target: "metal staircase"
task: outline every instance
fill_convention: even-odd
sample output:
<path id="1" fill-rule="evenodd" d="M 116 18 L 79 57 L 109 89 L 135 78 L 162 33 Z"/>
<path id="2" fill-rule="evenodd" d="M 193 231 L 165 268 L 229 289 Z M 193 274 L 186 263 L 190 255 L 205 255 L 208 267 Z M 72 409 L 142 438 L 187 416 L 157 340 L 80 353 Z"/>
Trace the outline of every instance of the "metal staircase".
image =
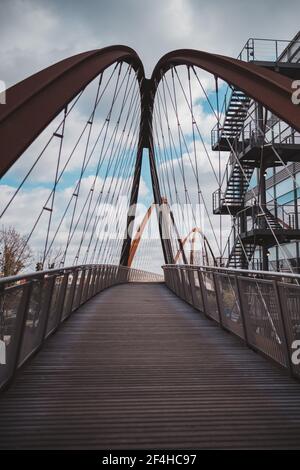
<path id="1" fill-rule="evenodd" d="M 255 241 L 255 237 L 253 236 L 251 241 L 249 241 L 249 237 L 246 241 L 241 241 L 240 237 L 236 237 L 236 238 L 228 258 L 227 267 L 236 268 L 243 268 L 248 267 L 248 263 L 252 258 L 257 244 Z M 253 228 L 260 229 L 276 231 L 282 231 L 284 223 L 273 214 L 270 210 L 266 208 L 262 211 L 259 206 L 248 207 L 252 212 Z"/>
<path id="2" fill-rule="evenodd" d="M 263 229 L 267 229 L 276 231 L 281 230 L 285 228 L 291 228 L 285 223 L 275 215 L 266 207 L 262 210 L 257 206 L 252 206 L 252 211 L 256 207 L 253 213 L 253 228 Z"/>
<path id="3" fill-rule="evenodd" d="M 243 246 L 239 237 L 237 237 L 233 246 L 227 263 L 227 267 L 232 268 L 245 268 L 245 260 L 248 267 L 248 262 L 246 262 L 251 260 L 255 250 L 255 244 L 249 243 L 243 243 Z"/>
<path id="4" fill-rule="evenodd" d="M 227 178 L 227 182 L 225 191 L 222 195 L 219 190 L 215 191 L 213 194 L 213 214 L 230 214 L 235 215 L 237 211 L 239 211 L 243 205 L 246 192 L 248 189 L 250 181 L 254 171 L 254 167 L 246 164 L 243 165 L 243 172 L 240 167 L 237 163 L 231 168 L 230 174 Z"/>
<path id="5" fill-rule="evenodd" d="M 281 230 L 283 227 L 283 225 L 278 218 L 276 218 L 274 214 L 267 209 L 265 209 L 265 216 L 267 228 L 269 228 L 275 230 Z"/>
<path id="6" fill-rule="evenodd" d="M 251 100 L 251 99 L 241 91 L 236 89 L 233 89 L 229 103 L 225 112 L 225 119 L 222 128 L 215 127 L 212 131 L 212 150 L 230 151 L 233 143 L 239 136 L 243 127 L 245 119 L 247 115 Z"/>

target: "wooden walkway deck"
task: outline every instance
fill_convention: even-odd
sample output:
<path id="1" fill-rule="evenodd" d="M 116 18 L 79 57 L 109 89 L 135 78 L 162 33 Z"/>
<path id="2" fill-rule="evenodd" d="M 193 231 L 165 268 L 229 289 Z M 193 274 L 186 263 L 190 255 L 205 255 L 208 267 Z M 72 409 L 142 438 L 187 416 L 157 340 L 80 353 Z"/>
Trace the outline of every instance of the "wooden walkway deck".
<path id="1" fill-rule="evenodd" d="M 137 284 L 115 286 L 95 297 L 63 324 L 58 332 L 49 339 L 42 350 L 18 372 L 15 382 L 0 398 L 0 448 L 85 448 L 89 449 L 140 448 L 150 449 L 169 448 L 294 448 L 300 448 L 300 385 L 266 360 L 244 346 L 237 338 L 222 330 L 210 320 L 177 298 L 162 284 Z"/>

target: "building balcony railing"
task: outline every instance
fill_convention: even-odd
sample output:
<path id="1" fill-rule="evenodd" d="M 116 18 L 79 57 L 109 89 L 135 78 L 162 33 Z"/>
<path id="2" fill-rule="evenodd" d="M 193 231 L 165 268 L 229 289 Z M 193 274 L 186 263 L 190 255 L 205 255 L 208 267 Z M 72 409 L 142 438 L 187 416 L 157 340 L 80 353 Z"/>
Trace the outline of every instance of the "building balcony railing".
<path id="1" fill-rule="evenodd" d="M 300 50 L 300 40 L 281 40 L 271 39 L 249 38 L 238 56 L 238 60 L 258 62 L 261 65 L 275 69 L 291 77 L 298 78 L 299 74 Z M 232 113 L 233 109 L 231 106 L 233 97 L 236 110 L 236 94 L 238 91 L 229 86 L 226 90 L 221 108 L 221 114 L 224 115 L 224 124 L 226 124 L 226 118 L 234 116 L 235 120 L 230 120 L 237 125 L 230 130 L 227 125 L 226 129 L 217 124 L 211 132 L 211 144 L 213 150 L 231 151 L 230 146 L 231 136 L 238 137 L 244 115 L 242 107 L 236 116 Z M 237 121 L 240 116 L 241 122 Z M 246 98 L 245 105 L 248 104 Z"/>
<path id="2" fill-rule="evenodd" d="M 293 41 L 289 40 L 266 39 L 254 38 L 249 38 L 238 56 L 238 59 L 249 62 L 250 61 L 294 62 L 300 59 L 300 40 Z"/>
<path id="3" fill-rule="evenodd" d="M 257 147 L 261 148 L 262 145 L 271 147 L 274 146 L 284 146 L 288 152 L 287 146 L 300 146 L 300 133 L 273 115 L 271 115 L 266 124 L 265 129 L 261 129 L 262 125 L 259 124 L 255 118 L 256 105 L 251 111 L 240 133 L 236 138 L 230 139 L 226 138 L 226 143 L 224 140 L 224 150 L 226 145 L 231 152 L 231 155 L 229 159 L 230 163 L 234 163 L 237 157 L 241 157 L 245 159 L 255 160 L 255 154 L 250 151 Z M 211 137 L 212 149 L 224 138 L 223 128 L 216 126 L 211 130 Z M 290 151 L 287 156 L 283 155 L 283 159 L 289 160 L 291 153 Z M 276 161 L 276 154 L 273 153 L 274 158 Z"/>
<path id="4" fill-rule="evenodd" d="M 250 232 L 254 230 L 290 230 L 298 230 L 297 221 L 297 211 L 296 213 L 294 204 L 289 204 L 281 205 L 272 203 L 268 203 L 264 206 L 256 204 L 251 205 L 244 208 L 237 213 L 237 232 Z M 243 215 L 245 216 L 243 221 Z"/>
<path id="5" fill-rule="evenodd" d="M 221 208 L 224 202 L 225 197 L 225 193 L 219 188 L 213 192 L 212 197 L 213 207 L 213 211 L 214 213 L 218 212 Z"/>

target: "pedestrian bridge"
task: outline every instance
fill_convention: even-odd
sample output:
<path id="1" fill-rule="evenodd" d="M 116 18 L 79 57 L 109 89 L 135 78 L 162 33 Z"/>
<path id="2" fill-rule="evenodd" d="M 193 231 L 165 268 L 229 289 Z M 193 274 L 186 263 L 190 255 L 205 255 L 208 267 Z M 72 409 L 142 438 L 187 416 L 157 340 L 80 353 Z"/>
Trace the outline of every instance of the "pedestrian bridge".
<path id="1" fill-rule="evenodd" d="M 14 345 L 20 330 L 19 325 L 15 324 L 8 351 L 7 384 L 0 397 L 0 413 L 1 419 L 0 448 L 101 449 L 138 448 L 298 448 L 300 441 L 300 383 L 281 366 L 261 355 L 253 342 L 251 348 L 238 336 L 230 333 L 230 320 L 237 331 L 244 331 L 238 313 L 226 316 L 228 324 L 220 327 L 219 320 L 211 318 L 200 309 L 201 296 L 199 283 L 195 282 L 191 291 L 199 301 L 194 307 L 174 294 L 164 282 L 158 282 L 155 276 L 146 282 L 147 275 L 141 272 L 131 273 L 132 282 L 125 282 L 125 271 L 119 275 L 118 284 L 108 287 L 99 269 L 66 273 L 38 274 L 30 282 L 34 291 L 23 326 L 23 339 L 21 348 Z M 280 342 L 265 328 L 262 333 L 262 324 L 268 322 L 267 316 L 257 310 L 261 315 L 261 333 L 256 335 L 256 344 L 270 354 L 272 338 L 279 358 Z M 49 298 L 44 282 L 49 285 L 52 278 L 52 289 L 58 286 L 65 292 L 53 310 L 38 294 Z M 10 306 L 10 316 L 17 305 L 18 291 L 26 292 L 27 284 L 18 283 L 5 300 Z M 110 273 L 111 284 L 115 284 L 114 273 Z M 15 359 L 22 366 L 15 370 Z M 167 280 L 169 284 L 171 275 L 169 266 Z M 75 293 L 81 291 L 82 301 Z M 43 316 L 48 316 L 47 324 Z M 278 333 L 279 318 L 276 325 Z"/>
<path id="2" fill-rule="evenodd" d="M 294 74 L 299 70 L 281 62 L 282 54 L 273 62 L 254 63 L 252 53 L 246 61 L 201 51 L 181 50 L 170 52 L 158 61 L 150 78 L 145 77 L 143 64 L 134 50 L 125 46 L 113 46 L 68 57 L 11 87 L 6 94 L 6 104 L 0 107 L 1 178 L 0 225 L 0 448 L 102 449 L 131 448 L 300 448 L 300 275 L 295 273 L 298 261 L 287 258 L 286 242 L 300 239 L 296 206 L 268 205 L 265 170 L 299 161 L 300 113 L 291 98 Z M 152 210 L 153 201 L 157 215 L 155 231 L 160 244 L 164 276 L 148 273 L 160 253 L 151 249 L 142 235 Z M 222 223 L 213 223 L 209 213 L 231 215 L 231 230 L 226 244 Z M 271 271 L 271 248 L 281 255 L 288 273 Z M 254 169 L 260 168 L 260 194 L 256 194 L 251 184 Z M 139 226 L 137 205 L 140 200 L 149 208 Z M 222 180 L 223 152 L 230 154 Z M 196 249 L 196 236 L 202 239 L 201 249 Z M 211 205 L 210 189 L 217 188 Z M 246 190 L 254 193 L 245 203 Z M 190 259 L 187 247 L 190 241 L 192 248 Z M 252 265 L 264 270 L 250 271 Z M 256 257 L 261 251 L 262 263 Z"/>

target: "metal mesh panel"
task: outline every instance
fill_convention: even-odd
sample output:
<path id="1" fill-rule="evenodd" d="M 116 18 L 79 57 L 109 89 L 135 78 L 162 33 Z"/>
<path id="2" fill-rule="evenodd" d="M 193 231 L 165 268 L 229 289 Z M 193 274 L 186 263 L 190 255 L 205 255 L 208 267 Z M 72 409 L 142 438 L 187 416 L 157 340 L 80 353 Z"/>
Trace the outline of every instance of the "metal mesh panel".
<path id="1" fill-rule="evenodd" d="M 179 269 L 175 269 L 174 271 L 173 269 L 174 275 L 174 276 L 176 288 L 175 292 L 179 297 L 181 294 L 181 278 Z"/>
<path id="2" fill-rule="evenodd" d="M 113 286 L 119 282 L 128 282 L 131 276 L 137 280 L 161 280 L 161 276 L 143 271 L 109 265 L 103 266 L 96 266 L 86 265 L 86 266 L 39 272 L 26 275 L 0 279 L 0 343 L 0 389 L 10 380 L 18 366 L 22 365 L 43 343 L 46 338 L 59 326 L 60 321 L 64 319 L 72 312 L 99 290 L 100 284 L 102 288 Z"/>
<path id="3" fill-rule="evenodd" d="M 293 285 L 285 283 L 279 283 L 279 290 L 287 338 L 288 348 L 291 360 L 291 366 L 296 375 L 300 376 L 300 353 L 296 352 L 300 350 L 300 286 Z"/>
<path id="4" fill-rule="evenodd" d="M 300 285 L 297 276 L 286 274 L 281 275 L 270 272 L 271 273 L 231 270 L 214 267 L 197 267 L 182 265 L 180 266 L 164 267 L 166 283 L 177 295 L 222 324 L 225 328 L 243 339 L 251 346 L 284 367 L 289 369 L 294 376 L 300 377 Z"/>
<path id="5" fill-rule="evenodd" d="M 102 267 L 100 267 L 98 271 L 97 284 L 97 292 L 100 292 L 102 288 Z"/>
<path id="6" fill-rule="evenodd" d="M 184 285 L 184 291 L 185 299 L 188 303 L 192 303 L 191 287 L 190 286 L 189 274 L 188 270 L 182 270 L 182 274 Z"/>
<path id="7" fill-rule="evenodd" d="M 32 287 L 29 305 L 26 317 L 25 326 L 24 328 L 22 344 L 19 361 L 19 365 L 23 363 L 30 355 L 41 343 L 45 325 L 45 317 L 43 314 L 43 306 L 45 306 L 45 299 L 47 292 L 47 279 L 34 282 Z"/>
<path id="8" fill-rule="evenodd" d="M 181 298 L 185 299 L 185 293 L 184 284 L 183 271 L 179 269 L 177 269 L 178 283 L 178 294 Z"/>
<path id="9" fill-rule="evenodd" d="M 59 301 L 60 303 L 60 294 L 64 276 L 62 275 L 56 277 L 54 286 L 53 290 L 51 303 L 46 332 L 46 335 L 49 335 L 56 327 L 58 323 L 60 314 Z"/>
<path id="10" fill-rule="evenodd" d="M 98 292 L 99 276 L 99 269 L 98 267 L 95 271 L 95 274 L 93 284 L 93 295 L 94 295 Z"/>
<path id="11" fill-rule="evenodd" d="M 17 314 L 22 297 L 23 289 L 21 286 L 11 288 L 5 293 L 1 294 L 0 301 L 0 331 L 1 351 L 0 383 L 1 387 L 9 377 L 12 370 L 14 357 L 13 357 L 15 350 L 15 338 Z"/>
<path id="12" fill-rule="evenodd" d="M 206 299 L 207 305 L 206 311 L 207 315 L 218 321 L 219 321 L 219 316 L 218 307 L 215 288 L 213 274 L 208 272 L 202 271 L 203 286 L 205 290 Z"/>
<path id="13" fill-rule="evenodd" d="M 82 294 L 80 302 L 82 304 L 84 303 L 87 297 L 87 293 L 89 285 L 91 271 L 88 268 L 84 273 L 84 282 L 83 287 Z"/>
<path id="14" fill-rule="evenodd" d="M 74 291 L 74 282 L 76 274 L 72 272 L 68 274 L 68 278 L 66 288 L 65 296 L 62 314 L 62 320 L 64 320 L 71 312 L 71 308 L 73 299 Z"/>
<path id="15" fill-rule="evenodd" d="M 223 325 L 231 331 L 244 339 L 244 334 L 243 323 L 241 313 L 241 309 L 239 304 L 239 300 L 237 290 L 235 276 L 231 276 L 227 274 L 216 274 L 215 276 L 219 291 L 220 303 L 221 316 Z"/>
<path id="16" fill-rule="evenodd" d="M 249 343 L 282 365 L 287 367 L 288 363 L 285 348 L 285 341 L 284 336 L 278 303 L 276 299 L 276 292 L 272 281 L 238 278 L 241 286 L 242 306 L 244 313 Z"/>
<path id="17" fill-rule="evenodd" d="M 193 285 L 193 291 L 194 295 L 193 296 L 194 302 L 194 306 L 198 309 L 202 311 L 204 311 L 203 299 L 202 296 L 198 273 L 198 272 L 194 270 L 192 271 L 191 272 L 191 281 Z"/>
<path id="18" fill-rule="evenodd" d="M 81 289 L 82 277 L 84 273 L 81 269 L 78 273 L 76 284 L 74 297 L 72 311 L 73 311 L 79 307 L 81 294 Z"/>

